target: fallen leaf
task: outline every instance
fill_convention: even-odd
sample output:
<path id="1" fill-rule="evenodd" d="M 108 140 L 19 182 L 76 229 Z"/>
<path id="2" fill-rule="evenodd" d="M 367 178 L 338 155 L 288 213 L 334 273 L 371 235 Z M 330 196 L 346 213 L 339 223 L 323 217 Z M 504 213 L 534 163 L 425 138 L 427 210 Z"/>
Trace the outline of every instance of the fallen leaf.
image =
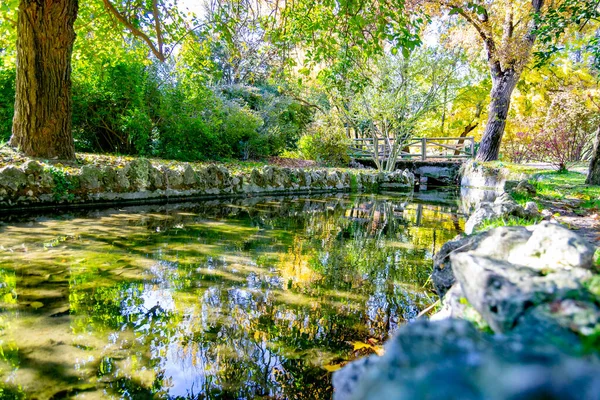
<path id="1" fill-rule="evenodd" d="M 45 305 L 41 302 L 36 302 L 38 301 L 30 303 L 30 306 L 35 309 L 38 309 L 44 306 Z"/>
<path id="2" fill-rule="evenodd" d="M 330 364 L 322 366 L 324 369 L 329 372 L 334 372 L 342 368 L 344 364 Z"/>

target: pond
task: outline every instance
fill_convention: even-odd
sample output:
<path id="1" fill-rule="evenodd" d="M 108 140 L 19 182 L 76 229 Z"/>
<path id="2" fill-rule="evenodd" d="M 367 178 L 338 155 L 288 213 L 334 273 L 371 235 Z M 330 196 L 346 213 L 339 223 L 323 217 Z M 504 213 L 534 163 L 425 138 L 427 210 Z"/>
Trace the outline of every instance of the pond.
<path id="1" fill-rule="evenodd" d="M 435 300 L 429 280 L 433 253 L 465 227 L 454 196 L 442 203 L 414 195 L 291 197 L 256 198 L 72 212 L 59 215 L 5 216 L 0 221 L 0 398 L 231 399 L 331 399 L 331 372 L 352 359 L 381 351 L 381 344 L 398 326 L 412 319 Z"/>

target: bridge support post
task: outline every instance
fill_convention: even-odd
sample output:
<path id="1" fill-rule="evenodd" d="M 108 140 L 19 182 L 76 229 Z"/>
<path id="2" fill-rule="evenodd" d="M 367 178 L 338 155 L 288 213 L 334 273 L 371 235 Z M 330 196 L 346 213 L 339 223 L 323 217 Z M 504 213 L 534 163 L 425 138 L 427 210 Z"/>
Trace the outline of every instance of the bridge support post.
<path id="1" fill-rule="evenodd" d="M 425 137 L 421 139 L 421 151 L 422 161 L 425 161 L 426 159 L 426 147 L 427 137 L 426 139 Z"/>

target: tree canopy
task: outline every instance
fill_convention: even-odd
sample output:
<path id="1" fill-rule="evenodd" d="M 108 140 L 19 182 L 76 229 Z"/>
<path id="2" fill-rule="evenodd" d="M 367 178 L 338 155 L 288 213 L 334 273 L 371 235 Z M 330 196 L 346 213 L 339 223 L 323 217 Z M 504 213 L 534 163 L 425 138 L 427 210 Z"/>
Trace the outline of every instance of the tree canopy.
<path id="1" fill-rule="evenodd" d="M 175 2 L 97 0 L 81 4 L 73 28 L 77 36 L 72 49 L 72 127 L 68 129 L 76 150 L 163 156 L 189 160 L 213 158 L 253 158 L 274 155 L 327 159 L 309 144 L 331 140 L 332 163 L 347 159 L 343 149 L 357 133 L 368 134 L 365 123 L 379 130 L 383 121 L 393 121 L 398 136 L 474 136 L 481 139 L 479 159 L 509 158 L 518 132 L 536 135 L 544 130 L 542 111 L 535 115 L 533 104 L 550 109 L 554 91 L 567 91 L 593 97 L 582 105 L 592 111 L 596 78 L 598 5 L 583 1 L 569 0 L 546 4 L 543 0 L 476 2 L 433 0 L 422 2 L 296 1 L 292 2 L 240 0 L 206 2 L 195 15 Z M 1 134 L 5 141 L 11 134 L 10 122 L 15 94 L 15 63 L 18 14 L 26 1 L 7 0 L 0 8 L 0 96 Z M 585 88 L 553 77 L 570 71 L 585 73 Z"/>

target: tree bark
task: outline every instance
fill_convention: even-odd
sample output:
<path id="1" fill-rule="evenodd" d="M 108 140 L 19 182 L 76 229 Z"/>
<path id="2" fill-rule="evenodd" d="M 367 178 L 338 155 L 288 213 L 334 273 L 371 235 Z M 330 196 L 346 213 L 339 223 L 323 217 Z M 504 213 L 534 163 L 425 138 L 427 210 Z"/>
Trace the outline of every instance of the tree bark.
<path id="1" fill-rule="evenodd" d="M 592 156 L 590 161 L 588 175 L 586 179 L 586 184 L 595 185 L 600 185 L 600 127 L 596 132 L 596 136 Z"/>
<path id="2" fill-rule="evenodd" d="M 509 110 L 511 97 L 513 91 L 520 76 L 513 69 L 509 69 L 492 75 L 492 84 L 491 99 L 488 112 L 488 119 L 476 158 L 481 161 L 490 161 L 497 160 Z"/>
<path id="3" fill-rule="evenodd" d="M 17 27 L 17 60 L 15 113 L 13 119 L 12 135 L 9 144 L 17 148 L 28 156 L 37 157 L 65 159 L 75 159 L 75 154 L 71 126 L 71 56 L 75 38 L 74 25 L 77 16 L 78 0 L 20 0 Z"/>

